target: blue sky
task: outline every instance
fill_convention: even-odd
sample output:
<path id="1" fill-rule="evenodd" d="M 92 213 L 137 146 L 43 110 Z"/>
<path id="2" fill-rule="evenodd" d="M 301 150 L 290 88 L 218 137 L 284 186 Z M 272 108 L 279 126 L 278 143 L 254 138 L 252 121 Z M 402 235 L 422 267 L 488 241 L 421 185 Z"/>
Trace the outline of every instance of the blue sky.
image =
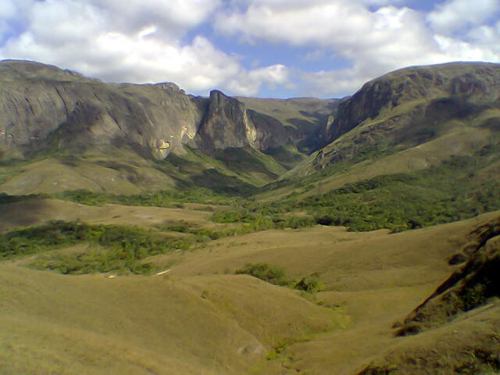
<path id="1" fill-rule="evenodd" d="M 500 62 L 500 0 L 215 0 L 74 0 L 0 0 L 0 58 L 33 60 L 73 70 L 110 82 L 150 83 L 172 81 L 194 95 L 206 95 L 210 89 L 219 89 L 229 94 L 266 97 L 292 97 L 297 96 L 340 97 L 353 94 L 364 82 L 393 70 L 407 66 L 433 64 L 454 61 L 481 61 Z"/>

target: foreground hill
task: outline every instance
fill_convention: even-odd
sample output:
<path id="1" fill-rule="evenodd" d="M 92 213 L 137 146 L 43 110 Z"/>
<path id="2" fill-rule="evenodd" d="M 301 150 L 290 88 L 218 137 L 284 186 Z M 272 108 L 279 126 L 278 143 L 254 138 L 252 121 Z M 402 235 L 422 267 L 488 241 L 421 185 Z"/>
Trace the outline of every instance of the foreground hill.
<path id="1" fill-rule="evenodd" d="M 451 273 L 469 275 L 470 263 L 478 264 L 470 244 L 483 241 L 491 257 L 498 257 L 498 212 L 462 222 L 396 234 L 385 231 L 351 233 L 342 228 L 316 226 L 309 229 L 260 232 L 213 240 L 197 250 L 149 256 L 148 262 L 159 265 L 158 276 L 135 276 L 113 273 L 70 276 L 49 272 L 50 263 L 57 259 L 74 259 L 100 251 L 94 242 L 22 256 L 8 257 L 0 262 L 1 324 L 0 371 L 11 374 L 143 373 L 170 374 L 326 374 L 428 373 L 429 369 L 448 371 L 465 367 L 487 372 L 499 370 L 495 342 L 499 331 L 497 290 L 480 298 L 464 312 L 443 320 L 441 310 L 424 309 L 427 318 L 422 333 L 412 336 L 400 336 L 401 324 L 408 328 L 416 315 L 409 313 L 430 295 Z M 134 224 L 162 229 L 165 221 L 181 223 L 189 217 L 198 225 L 207 225 L 203 213 L 192 209 L 135 208 L 115 205 L 107 217 L 93 211 L 97 208 L 52 201 L 42 206 L 39 212 L 65 215 L 68 221 L 77 216 L 94 223 L 113 224 Z M 315 277 L 323 286 L 323 290 L 315 293 L 301 292 L 235 273 L 249 263 L 282 266 L 289 278 Z M 30 202 L 18 202 L 10 217 L 22 221 Z M 465 266 L 449 264 L 461 249 L 472 258 Z M 472 277 L 457 279 L 459 285 Z M 9 218 L 0 218 L 4 224 Z"/>

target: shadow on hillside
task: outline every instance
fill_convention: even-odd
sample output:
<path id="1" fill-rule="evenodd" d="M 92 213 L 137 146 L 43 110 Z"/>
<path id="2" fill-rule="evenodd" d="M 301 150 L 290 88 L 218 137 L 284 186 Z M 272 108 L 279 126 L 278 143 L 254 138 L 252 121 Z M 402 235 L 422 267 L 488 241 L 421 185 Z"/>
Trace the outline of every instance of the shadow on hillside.
<path id="1" fill-rule="evenodd" d="M 21 227 L 35 225 L 42 221 L 49 208 L 48 202 L 39 198 L 27 198 L 26 200 L 12 201 L 14 202 L 0 204 L 0 232 L 2 232 L 17 227 Z"/>
<path id="2" fill-rule="evenodd" d="M 258 188 L 250 184 L 243 182 L 236 177 L 226 175 L 219 172 L 215 169 L 208 169 L 197 175 L 191 177 L 191 179 L 196 186 L 209 189 L 219 194 L 235 196 L 248 196 L 254 194 L 258 191 Z"/>

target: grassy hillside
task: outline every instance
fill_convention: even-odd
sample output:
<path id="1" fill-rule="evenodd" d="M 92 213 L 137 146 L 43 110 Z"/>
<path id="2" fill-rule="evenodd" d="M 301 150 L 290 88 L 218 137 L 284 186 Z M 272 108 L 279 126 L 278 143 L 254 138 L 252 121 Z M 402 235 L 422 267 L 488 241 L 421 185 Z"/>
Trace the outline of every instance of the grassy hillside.
<path id="1" fill-rule="evenodd" d="M 32 160 L 0 163 L 0 191 L 11 195 L 48 194 L 81 189 L 99 193 L 130 194 L 168 190 L 173 191 L 203 187 L 218 193 L 226 193 L 234 195 L 248 195 L 255 192 L 257 188 L 275 180 L 286 171 L 285 167 L 269 156 L 252 149 L 228 149 L 211 156 L 204 154 L 197 150 L 187 148 L 186 154 L 177 156 L 171 155 L 165 162 L 139 158 L 135 154 L 117 149 L 110 149 L 103 153 L 98 150 L 93 152 L 75 156 L 67 154 L 41 154 Z"/>
<path id="2" fill-rule="evenodd" d="M 120 206 L 93 207 L 58 201 L 33 200 L 8 203 L 20 209 L 0 218 L 6 230 L 1 241 L 4 251 L 6 239 L 14 240 L 18 249 L 33 249 L 25 244 L 35 241 L 37 252 L 12 253 L 0 262 L 0 272 L 2 300 L 0 334 L 5 345 L 0 346 L 0 371 L 11 374 L 35 373 L 122 373 L 231 374 L 354 373 L 361 370 L 372 357 L 385 355 L 388 350 L 403 347 L 415 350 L 428 341 L 426 336 L 420 341 L 415 337 L 395 337 L 391 328 L 430 294 L 457 266 L 448 265 L 448 259 L 472 239 L 473 230 L 499 216 L 498 211 L 462 222 L 390 235 L 387 231 L 356 233 L 340 228 L 320 226 L 297 230 L 275 230 L 210 238 L 202 229 L 214 225 L 212 233 L 223 229 L 209 221 L 209 213 L 190 206 L 178 209 Z M 163 238 L 161 246 L 169 246 L 168 236 L 185 241 L 194 236 L 206 236 L 201 246 L 147 254 L 143 258 L 159 276 L 127 276 L 119 270 L 90 270 L 105 272 L 88 275 L 61 275 L 61 269 L 52 268 L 52 272 L 32 270 L 33 264 L 49 266 L 50 261 L 82 255 L 81 260 L 99 253 L 107 255 L 96 263 L 109 262 L 118 248 L 133 250 L 126 238 L 140 239 L 146 232 L 149 241 Z M 264 264 L 275 270 L 282 270 L 289 280 L 313 278 L 322 284 L 324 291 L 301 292 L 262 277 L 265 281 L 243 274 L 248 264 Z M 59 223 L 13 231 L 5 224 L 26 217 L 26 208 L 39 206 L 40 223 L 49 215 L 79 216 L 90 224 L 76 224 L 81 232 L 75 234 L 75 226 Z M 461 319 L 449 331 L 465 325 L 471 329 L 479 318 L 488 324 L 469 337 L 469 345 L 479 345 L 498 329 L 489 309 Z M 435 345 L 436 357 L 443 361 L 454 346 L 450 345 L 445 349 Z M 35 240 L 47 230 L 52 231 L 49 244 Z M 181 216 L 193 218 L 190 224 L 182 228 Z M 117 227 L 116 222 L 140 227 Z M 426 335 L 440 335 L 439 331 L 430 330 Z"/>
<path id="3" fill-rule="evenodd" d="M 262 153 L 248 146 L 208 152 L 189 146 L 161 161 L 117 145 L 97 146 L 72 154 L 52 146 L 27 159 L 0 163 L 0 374 L 79 374 L 194 374 L 315 375 L 492 374 L 500 372 L 500 335 L 498 275 L 500 200 L 500 115 L 496 91 L 496 66 L 477 67 L 477 77 L 468 75 L 470 64 L 416 69 L 397 72 L 369 83 L 359 93 L 343 102 L 308 99 L 278 100 L 239 98 L 249 108 L 282 121 L 294 141 Z M 331 134 L 339 135 L 328 146 L 305 157 Z"/>

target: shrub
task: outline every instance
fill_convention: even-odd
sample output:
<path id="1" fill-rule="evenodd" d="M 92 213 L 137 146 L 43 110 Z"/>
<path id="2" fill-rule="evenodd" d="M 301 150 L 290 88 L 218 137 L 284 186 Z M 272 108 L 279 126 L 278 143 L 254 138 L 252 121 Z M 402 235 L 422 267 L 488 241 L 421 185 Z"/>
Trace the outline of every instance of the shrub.
<path id="1" fill-rule="evenodd" d="M 276 265 L 270 265 L 263 263 L 258 263 L 254 264 L 246 264 L 245 267 L 236 271 L 236 274 L 246 274 L 255 277 L 272 284 L 277 285 L 285 286 L 289 284 L 288 278 L 286 277 L 286 273 L 283 267 Z"/>
<path id="2" fill-rule="evenodd" d="M 278 265 L 271 265 L 263 263 L 256 263 L 254 264 L 246 264 L 244 268 L 240 269 L 235 272 L 237 274 L 246 274 L 260 279 L 274 285 L 285 286 L 312 294 L 324 290 L 324 285 L 319 280 L 317 274 L 300 278 L 295 280 L 291 280 L 287 277 L 285 269 Z"/>
<path id="3" fill-rule="evenodd" d="M 295 289 L 303 291 L 310 293 L 314 293 L 319 292 L 324 290 L 324 286 L 315 275 L 310 277 L 303 277 L 296 280 L 292 283 L 293 290 L 294 289 Z"/>

